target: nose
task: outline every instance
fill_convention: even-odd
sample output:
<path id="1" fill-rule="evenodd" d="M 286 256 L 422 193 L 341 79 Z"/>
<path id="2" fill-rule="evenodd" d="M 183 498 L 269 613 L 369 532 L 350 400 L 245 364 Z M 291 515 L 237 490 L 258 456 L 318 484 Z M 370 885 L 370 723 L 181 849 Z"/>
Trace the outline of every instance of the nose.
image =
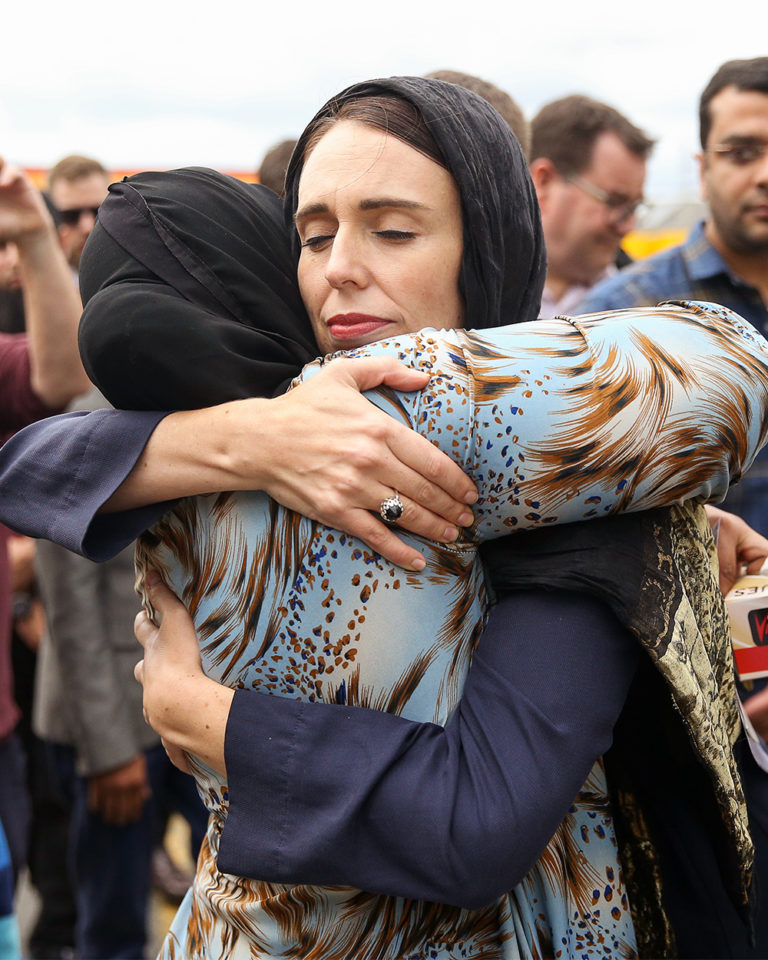
<path id="1" fill-rule="evenodd" d="M 615 223 L 615 227 L 617 232 L 622 238 L 632 230 L 634 229 L 637 223 L 637 215 L 636 211 L 633 211 Z"/>
<path id="2" fill-rule="evenodd" d="M 78 228 L 89 236 L 95 225 L 95 215 L 90 211 L 83 210 L 80 214 L 78 221 Z"/>
<path id="3" fill-rule="evenodd" d="M 768 188 L 768 149 L 762 155 L 758 163 L 757 175 L 756 179 L 757 183 L 765 188 Z"/>
<path id="4" fill-rule="evenodd" d="M 362 287 L 366 286 L 369 274 L 364 258 L 363 246 L 360 239 L 352 229 L 348 229 L 341 223 L 332 241 L 329 255 L 326 263 L 325 278 L 332 288 L 339 289 L 347 285 Z"/>

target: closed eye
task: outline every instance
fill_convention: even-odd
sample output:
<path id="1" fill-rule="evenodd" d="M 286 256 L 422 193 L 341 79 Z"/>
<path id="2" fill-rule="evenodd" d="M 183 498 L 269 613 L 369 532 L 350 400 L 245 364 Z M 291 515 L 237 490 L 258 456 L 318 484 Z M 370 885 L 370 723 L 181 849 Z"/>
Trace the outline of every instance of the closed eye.
<path id="1" fill-rule="evenodd" d="M 412 239 L 417 235 L 413 232 L 396 230 L 382 230 L 375 232 L 377 236 L 387 240 L 398 241 L 404 241 Z"/>
<path id="2" fill-rule="evenodd" d="M 317 235 L 315 236 L 309 237 L 301 243 L 302 248 L 308 248 L 311 250 L 319 250 L 323 248 L 323 246 L 334 240 L 334 235 Z"/>

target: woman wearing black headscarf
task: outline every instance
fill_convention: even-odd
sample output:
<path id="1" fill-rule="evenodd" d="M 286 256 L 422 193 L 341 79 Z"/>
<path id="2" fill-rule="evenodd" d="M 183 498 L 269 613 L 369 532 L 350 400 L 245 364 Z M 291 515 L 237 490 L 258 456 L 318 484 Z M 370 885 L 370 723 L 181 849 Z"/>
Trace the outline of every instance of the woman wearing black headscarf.
<path id="1" fill-rule="evenodd" d="M 465 224 L 465 241 L 464 248 L 465 252 L 462 262 L 462 271 L 461 275 L 462 291 L 465 301 L 468 307 L 473 303 L 472 283 L 476 277 L 477 271 L 477 264 L 473 265 L 471 256 L 467 255 L 467 248 L 470 242 L 466 234 L 466 225 L 467 219 L 472 217 L 474 209 L 472 201 L 478 198 L 473 198 L 470 187 L 464 186 L 464 191 L 462 194 L 462 211 Z M 485 291 L 485 297 L 486 301 L 484 317 L 496 315 L 493 306 L 494 302 L 498 305 L 504 303 L 504 297 L 507 293 L 504 282 L 498 283 L 498 271 L 496 271 L 496 279 L 494 279 L 494 270 L 490 269 L 491 277 L 480 283 L 480 287 Z M 446 932 L 445 923 L 447 920 L 447 915 L 438 917 L 437 914 L 433 919 L 437 924 L 437 928 L 430 928 L 429 934 L 436 936 L 438 930 L 442 929 L 444 934 Z M 470 929 L 474 929 L 476 933 L 478 929 L 472 925 L 477 921 L 471 921 L 466 917 L 462 922 L 462 927 L 461 938 L 465 937 Z M 393 930 L 389 929 L 387 932 L 390 944 L 397 950 L 402 946 L 402 940 L 397 940 L 397 936 Z M 496 936 L 501 936 L 499 924 L 499 917 L 498 913 L 494 912 L 492 926 L 495 924 Z M 558 925 L 557 923 L 551 924 L 553 917 L 548 913 L 546 924 L 549 928 L 550 934 Z M 488 933 L 488 924 L 480 923 L 481 927 Z M 453 915 L 450 922 L 455 924 L 457 920 L 458 915 Z M 558 911 L 562 910 L 566 907 L 564 902 L 558 906 Z M 459 936 L 458 930 L 453 929 L 452 936 Z M 391 939 L 394 935 L 399 946 L 395 945 Z M 412 81 L 406 81 L 406 89 L 409 85 L 414 86 Z M 605 837 L 606 825 L 601 825 Z M 593 839 L 593 846 L 599 845 L 598 841 Z M 517 901 L 517 909 L 519 910 L 521 905 L 520 901 Z M 533 935 L 532 930 L 533 928 L 529 928 L 529 935 Z M 518 306 L 520 302 L 519 291 L 518 288 Z M 525 893 L 520 894 L 525 900 Z M 509 928 L 507 928 L 505 933 L 509 934 Z M 400 934 L 404 928 L 400 926 Z M 522 935 L 521 931 L 518 931 L 518 936 Z M 415 937 L 418 931 L 413 931 Z M 482 146 L 482 138 L 479 139 Z M 626 948 L 630 949 L 628 943 Z M 620 913 L 622 908 L 618 908 Z M 390 80 L 389 85 L 393 84 Z M 494 296 L 496 296 L 496 300 L 494 301 Z M 415 944 L 416 941 L 410 941 Z M 499 222 L 503 223 L 503 219 Z"/>

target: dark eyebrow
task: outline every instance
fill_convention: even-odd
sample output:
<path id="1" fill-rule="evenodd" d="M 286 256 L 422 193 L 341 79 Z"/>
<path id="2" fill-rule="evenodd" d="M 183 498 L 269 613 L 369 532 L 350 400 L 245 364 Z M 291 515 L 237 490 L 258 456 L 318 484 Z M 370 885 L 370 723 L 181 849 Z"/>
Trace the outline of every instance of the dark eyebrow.
<path id="1" fill-rule="evenodd" d="M 399 198 L 383 197 L 366 199 L 360 202 L 359 209 L 363 211 L 375 210 L 388 207 L 412 210 L 429 210 L 426 205 L 418 202 Z M 295 223 L 314 215 L 325 214 L 329 212 L 328 204 L 321 202 L 316 202 L 308 205 L 298 210 L 293 217 Z"/>
<path id="2" fill-rule="evenodd" d="M 320 202 L 310 204 L 296 211 L 293 217 L 294 223 L 295 223 L 310 216 L 327 213 L 329 209 L 327 204 Z"/>
<path id="3" fill-rule="evenodd" d="M 388 207 L 395 207 L 403 209 L 408 209 L 425 210 L 429 209 L 426 205 L 416 201 L 412 201 L 398 198 L 382 197 L 384 198 L 373 198 L 361 201 L 359 209 L 365 211 L 378 209 Z"/>
<path id="4" fill-rule="evenodd" d="M 734 133 L 724 138 L 720 143 L 724 145 L 743 145 L 762 144 L 766 143 L 765 138 L 757 135 Z"/>

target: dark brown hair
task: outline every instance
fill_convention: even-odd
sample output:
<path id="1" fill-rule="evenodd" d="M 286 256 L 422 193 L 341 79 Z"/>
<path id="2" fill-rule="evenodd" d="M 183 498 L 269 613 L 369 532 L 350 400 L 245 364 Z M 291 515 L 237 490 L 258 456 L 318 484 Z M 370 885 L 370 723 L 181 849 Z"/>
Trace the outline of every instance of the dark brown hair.
<path id="1" fill-rule="evenodd" d="M 314 121 L 306 130 L 307 138 L 302 160 L 306 160 L 319 141 L 334 124 L 346 120 L 357 121 L 392 135 L 447 169 L 447 165 L 438 144 L 428 129 L 417 107 L 404 99 L 391 95 L 379 94 L 341 102 L 335 110 L 332 104 L 330 114 Z"/>
<path id="2" fill-rule="evenodd" d="M 700 137 L 702 149 L 706 149 L 707 142 L 712 124 L 710 105 L 712 99 L 726 87 L 735 86 L 738 90 L 759 92 L 768 95 L 768 57 L 759 57 L 749 60 L 734 60 L 724 63 L 716 72 L 709 82 L 701 95 L 699 107 Z"/>
<path id="3" fill-rule="evenodd" d="M 530 156 L 531 161 L 541 157 L 550 159 L 562 176 L 582 173 L 591 163 L 595 142 L 600 135 L 607 132 L 615 134 L 629 151 L 642 159 L 646 159 L 655 142 L 613 107 L 583 95 L 571 95 L 546 104 L 531 121 L 532 138 Z"/>

